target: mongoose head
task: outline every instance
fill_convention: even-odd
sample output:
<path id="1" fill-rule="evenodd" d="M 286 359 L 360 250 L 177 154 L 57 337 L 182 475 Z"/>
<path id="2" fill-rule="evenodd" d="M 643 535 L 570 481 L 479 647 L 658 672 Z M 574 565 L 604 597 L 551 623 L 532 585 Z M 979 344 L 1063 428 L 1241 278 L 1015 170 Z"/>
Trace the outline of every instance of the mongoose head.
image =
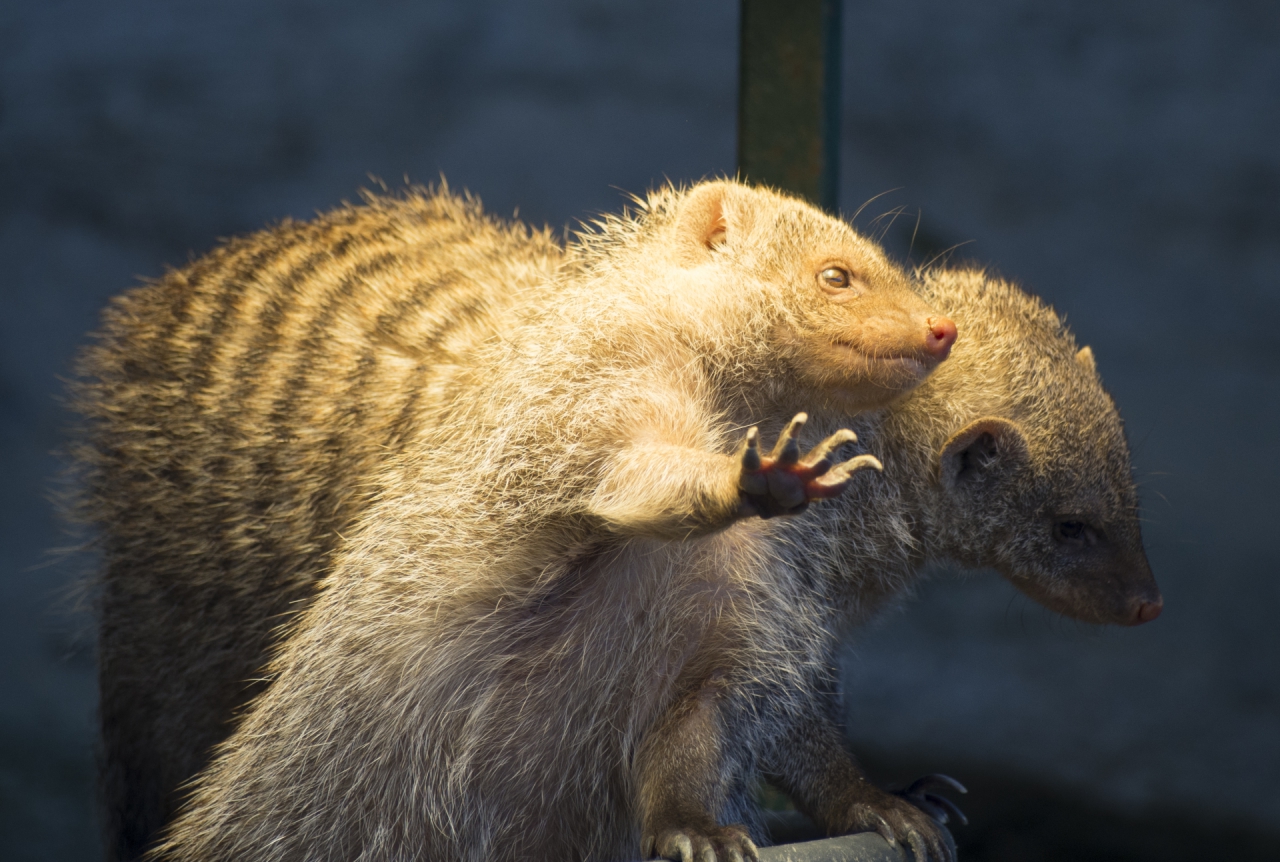
<path id="1" fill-rule="evenodd" d="M 913 290 L 908 276 L 889 260 L 880 246 L 807 203 L 783 194 L 730 181 L 701 182 L 671 201 L 674 217 L 670 223 L 681 264 L 696 285 L 680 289 L 681 311 L 702 324 L 719 319 L 723 325 L 710 327 L 739 342 L 731 351 L 734 361 L 743 367 L 742 322 L 753 315 L 764 324 L 755 330 L 761 342 L 756 352 L 774 380 L 784 381 L 790 396 L 811 409 L 825 404 L 851 412 L 882 406 L 915 387 L 947 357 L 956 338 L 956 324 L 933 311 Z M 715 344 L 701 344 L 700 353 L 716 354 Z"/>
<path id="2" fill-rule="evenodd" d="M 925 276 L 925 296 L 953 315 L 967 334 L 952 359 L 908 410 L 921 430 L 932 429 L 937 522 L 950 555 L 968 565 L 993 567 L 1026 594 L 1054 611 L 1088 622 L 1136 625 L 1157 618 L 1163 604 L 1143 547 L 1129 453 L 1118 411 L 1102 385 L 1089 347 L 1079 348 L 1054 311 L 1015 287 L 977 272 L 939 272 Z"/>

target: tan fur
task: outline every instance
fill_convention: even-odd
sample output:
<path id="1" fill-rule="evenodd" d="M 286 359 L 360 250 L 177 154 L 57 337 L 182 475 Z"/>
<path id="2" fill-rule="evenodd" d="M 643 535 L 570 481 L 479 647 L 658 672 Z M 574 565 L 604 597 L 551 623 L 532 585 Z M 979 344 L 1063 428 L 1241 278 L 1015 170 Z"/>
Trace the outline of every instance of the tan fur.
<path id="1" fill-rule="evenodd" d="M 79 516 L 99 526 L 105 562 L 100 588 L 99 666 L 103 736 L 103 785 L 109 858 L 133 858 L 172 809 L 174 789 L 201 768 L 209 749 L 227 734 L 232 712 L 259 691 L 273 631 L 291 616 L 370 494 L 374 469 L 421 423 L 420 404 L 432 401 L 476 340 L 490 337 L 510 300 L 544 280 L 561 264 L 562 250 L 549 234 L 496 223 L 469 201 L 442 195 L 371 199 L 307 223 L 286 222 L 269 232 L 231 242 L 186 268 L 122 296 L 109 307 L 98 343 L 84 355 L 76 402 L 89 421 L 90 435 L 75 453 L 87 476 Z"/>
<path id="2" fill-rule="evenodd" d="M 401 457 L 393 480 L 398 493 L 375 502 L 274 664 L 275 679 L 198 782 L 191 807 L 175 823 L 161 855 L 177 859 L 525 858 L 618 859 L 633 857 L 644 826 L 670 803 L 670 785 L 713 804 L 701 831 L 730 842 L 723 824 L 752 820 L 748 790 L 755 775 L 766 774 L 832 833 L 876 827 L 881 817 L 923 858 L 950 858 L 901 801 L 870 786 L 844 750 L 832 706 L 832 653 L 841 631 L 908 591 L 924 563 L 935 559 L 996 566 L 1022 587 L 1082 599 L 1068 609 L 1125 622 L 1134 602 L 1159 600 L 1141 552 L 1127 453 L 1115 408 L 1054 313 L 1017 289 L 972 271 L 928 274 L 924 290 L 967 331 L 950 364 L 887 414 L 853 420 L 866 446 L 883 457 L 890 482 L 859 482 L 843 497 L 794 519 L 746 520 L 697 540 L 593 539 L 564 518 L 553 533 L 568 550 L 548 553 L 546 533 L 519 528 L 518 502 L 503 505 L 505 465 L 483 459 L 457 474 L 441 475 L 428 458 Z M 1088 520 L 1105 539 L 1105 559 L 1053 544 L 1053 523 L 1064 514 Z M 948 478 L 946 463 L 975 421 L 981 424 L 967 469 Z M 442 447 L 460 445 L 451 430 L 427 436 Z M 533 550 L 549 554 L 544 568 L 523 565 Z"/>
<path id="3" fill-rule="evenodd" d="M 762 600 L 723 574 L 768 553 L 755 542 L 679 542 L 723 528 L 742 513 L 734 446 L 745 424 L 765 419 L 774 429 L 801 407 L 839 415 L 884 403 L 914 385 L 937 361 L 923 352 L 928 311 L 877 247 L 802 203 L 729 182 L 655 193 L 630 217 L 608 219 L 562 254 L 550 237 L 488 220 L 476 206 L 444 194 L 384 199 L 232 243 L 209 257 L 120 299 L 109 314 L 102 343 L 87 354 L 78 399 L 94 431 L 79 453 L 89 476 L 84 516 L 102 526 L 107 565 L 102 587 L 102 700 L 107 793 L 114 854 L 135 854 L 171 808 L 173 787 L 198 769 L 210 745 L 226 734 L 228 717 L 263 688 L 258 676 L 280 625 L 297 648 L 327 628 L 309 621 L 355 587 L 336 611 L 353 629 L 329 641 L 313 658 L 367 650 L 370 661 L 391 662 L 328 693 L 342 701 L 321 737 L 347 738 L 332 722 L 354 711 L 443 709 L 440 740 L 454 738 L 452 702 L 468 703 L 474 688 L 450 689 L 463 662 L 503 661 L 471 623 L 517 614 L 519 635 L 546 652 L 553 677 L 577 646 L 539 616 L 596 590 L 624 657 L 652 638 L 665 645 L 653 662 L 616 673 L 601 667 L 588 679 L 657 687 L 648 713 L 617 717 L 633 725 L 636 743 L 583 735 L 582 744 L 546 753 L 566 772 L 590 750 L 638 744 L 683 681 L 716 670 L 696 666 L 707 645 L 741 642 L 725 608 Z M 338 837 L 331 813 L 321 809 L 313 826 L 300 826 L 297 847 L 409 846 L 359 829 Z M 605 836 L 543 835 L 547 850 L 620 847 L 630 819 L 601 819 Z M 425 701 L 379 687 L 392 666 L 445 686 Z M 835 261 L 858 277 L 858 289 L 831 299 L 813 279 Z M 687 597 L 687 610 L 638 635 L 635 621 L 673 594 Z M 445 856 L 465 842 L 497 851 L 488 838 L 442 825 Z M 202 839 L 178 839 L 172 853 L 199 858 Z M 328 590 L 305 612 L 316 578 L 328 572 Z M 590 634 L 574 668 L 603 648 Z M 471 820 L 491 805 L 477 784 Z M 247 826 L 240 834 L 248 849 L 260 834 Z M 312 737 L 307 730 L 297 741 L 306 760 Z M 293 678 L 284 656 L 271 673 Z M 451 760 L 439 777 L 461 781 Z"/>

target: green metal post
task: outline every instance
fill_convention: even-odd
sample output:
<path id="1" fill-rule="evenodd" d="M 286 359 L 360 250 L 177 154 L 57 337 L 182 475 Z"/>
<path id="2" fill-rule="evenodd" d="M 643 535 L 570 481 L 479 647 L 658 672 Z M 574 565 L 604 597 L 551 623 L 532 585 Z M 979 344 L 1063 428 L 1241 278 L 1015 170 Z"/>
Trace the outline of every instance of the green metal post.
<path id="1" fill-rule="evenodd" d="M 841 0 L 741 0 L 738 135 L 738 169 L 744 179 L 793 192 L 834 213 L 838 207 L 838 167 L 840 120 L 840 70 Z"/>

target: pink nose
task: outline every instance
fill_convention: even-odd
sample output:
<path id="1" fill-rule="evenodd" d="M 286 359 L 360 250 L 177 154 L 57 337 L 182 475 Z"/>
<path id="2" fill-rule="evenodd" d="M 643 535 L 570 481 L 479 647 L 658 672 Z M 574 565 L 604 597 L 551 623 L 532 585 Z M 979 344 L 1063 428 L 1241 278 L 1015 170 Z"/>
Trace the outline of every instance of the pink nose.
<path id="1" fill-rule="evenodd" d="M 1162 613 L 1163 602 L 1161 598 L 1153 602 L 1145 602 L 1141 603 L 1135 613 L 1133 623 L 1135 625 L 1146 623 L 1155 620 Z"/>
<path id="2" fill-rule="evenodd" d="M 957 336 L 957 330 L 953 321 L 946 317 L 932 317 L 927 321 L 928 333 L 926 337 L 926 350 L 940 361 L 946 359 Z"/>

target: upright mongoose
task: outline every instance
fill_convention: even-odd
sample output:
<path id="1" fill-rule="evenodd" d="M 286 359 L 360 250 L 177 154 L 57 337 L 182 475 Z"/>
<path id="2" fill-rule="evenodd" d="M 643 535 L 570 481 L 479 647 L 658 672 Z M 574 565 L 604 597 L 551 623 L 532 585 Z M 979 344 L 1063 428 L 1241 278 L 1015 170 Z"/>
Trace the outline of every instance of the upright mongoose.
<path id="1" fill-rule="evenodd" d="M 841 498 L 795 519 L 746 520 L 689 542 L 626 536 L 584 538 L 528 579 L 515 577 L 546 535 L 519 527 L 520 504 L 503 496 L 510 474 L 483 441 L 523 423 L 506 412 L 491 426 L 460 405 L 455 424 L 424 436 L 423 456 L 399 456 L 383 484 L 398 491 L 375 500 L 335 559 L 323 589 L 293 627 L 272 668 L 272 682 L 201 777 L 158 854 L 168 859 L 625 859 L 641 849 L 674 858 L 744 859 L 755 852 L 740 823 L 754 828 L 749 789 L 755 775 L 768 776 L 830 833 L 872 829 L 911 846 L 917 860 L 951 860 L 941 832 L 918 808 L 869 784 L 845 750 L 831 704 L 833 652 L 839 633 L 909 589 L 924 564 L 941 559 L 997 568 L 1028 594 L 1065 613 L 1096 622 L 1139 623 L 1155 618 L 1162 604 L 1142 550 L 1136 500 L 1121 423 L 1092 363 L 1051 310 L 1009 284 L 964 271 L 926 274 L 924 293 L 966 331 L 949 364 L 884 415 L 864 415 L 851 422 L 866 448 L 885 456 L 887 481 L 857 483 Z M 473 453 L 465 470 L 430 455 L 435 448 Z M 556 515 L 555 534 L 577 536 L 569 519 Z M 551 491 L 576 480 L 558 474 Z"/>
<path id="2" fill-rule="evenodd" d="M 274 628 L 306 604 L 313 581 L 346 554 L 342 535 L 362 533 L 373 502 L 411 491 L 433 499 L 423 545 L 437 569 L 414 579 L 455 584 L 443 608 L 537 588 L 607 552 L 641 582 L 669 563 L 628 542 L 670 543 L 721 528 L 742 515 L 798 511 L 808 499 L 836 494 L 848 479 L 825 455 L 840 435 L 798 465 L 794 444 L 771 458 L 733 450 L 743 428 L 762 418 L 774 429 L 802 406 L 839 416 L 878 406 L 918 383 L 947 353 L 956 334 L 952 322 L 930 313 L 875 245 L 809 207 L 775 194 L 724 182 L 653 194 L 633 217 L 608 219 L 562 253 L 549 235 L 491 221 L 476 206 L 446 194 L 386 198 L 232 243 L 188 268 L 120 298 L 108 315 L 103 338 L 86 356 L 78 400 L 93 429 L 79 453 L 89 477 L 84 514 L 103 528 L 107 568 L 102 582 L 101 679 L 109 827 L 115 857 L 135 856 L 171 808 L 173 788 L 197 771 L 209 747 L 227 733 L 227 717 L 258 691 Z"/>

